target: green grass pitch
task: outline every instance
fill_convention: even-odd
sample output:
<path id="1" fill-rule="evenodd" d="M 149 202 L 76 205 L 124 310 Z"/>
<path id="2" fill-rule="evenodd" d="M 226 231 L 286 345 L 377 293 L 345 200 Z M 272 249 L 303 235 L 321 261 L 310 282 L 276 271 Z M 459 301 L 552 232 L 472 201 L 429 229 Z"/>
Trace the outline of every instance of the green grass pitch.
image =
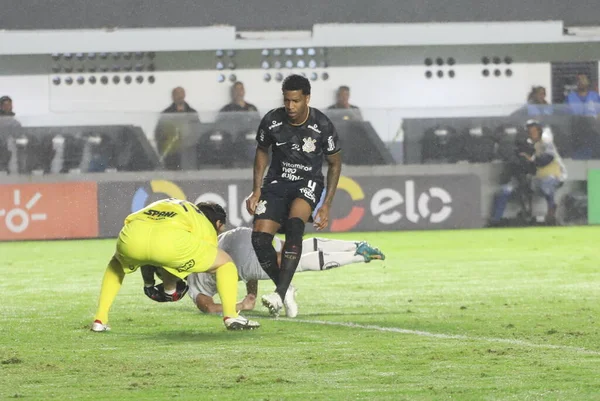
<path id="1" fill-rule="evenodd" d="M 0 399 L 49 400 L 541 400 L 600 400 L 600 246 L 600 227 L 457 231 L 344 234 L 338 238 L 367 240 L 387 253 L 387 260 L 295 275 L 300 312 L 297 320 L 270 319 L 262 307 L 246 315 L 260 321 L 263 327 L 253 332 L 226 332 L 219 317 L 201 315 L 188 298 L 173 304 L 155 304 L 143 295 L 140 274 L 128 275 L 110 314 L 111 333 L 89 332 L 103 272 L 115 245 L 113 240 L 0 243 Z M 273 288 L 265 281 L 259 288 L 259 296 Z"/>

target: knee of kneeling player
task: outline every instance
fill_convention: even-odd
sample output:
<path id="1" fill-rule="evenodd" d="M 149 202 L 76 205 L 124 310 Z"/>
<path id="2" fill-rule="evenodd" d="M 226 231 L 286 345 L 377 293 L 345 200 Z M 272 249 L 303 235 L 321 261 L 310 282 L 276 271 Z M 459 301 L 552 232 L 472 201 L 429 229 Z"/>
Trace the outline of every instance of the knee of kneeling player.
<path id="1" fill-rule="evenodd" d="M 305 226 L 305 222 L 299 218 L 295 217 L 289 219 L 286 223 L 285 233 L 286 237 L 286 242 L 290 242 L 292 243 L 301 245 L 302 239 L 304 234 Z"/>
<path id="2" fill-rule="evenodd" d="M 254 250 L 258 253 L 264 250 L 269 250 L 269 248 L 273 248 L 272 244 L 274 236 L 268 233 L 262 232 L 252 232 L 251 239 Z"/>

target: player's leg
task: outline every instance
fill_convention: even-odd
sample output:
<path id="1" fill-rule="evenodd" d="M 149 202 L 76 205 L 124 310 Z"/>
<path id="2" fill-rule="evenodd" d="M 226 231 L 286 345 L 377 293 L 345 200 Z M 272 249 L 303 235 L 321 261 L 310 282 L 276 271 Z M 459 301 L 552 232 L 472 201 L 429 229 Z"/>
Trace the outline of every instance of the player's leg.
<path id="1" fill-rule="evenodd" d="M 120 232 L 116 245 L 116 251 L 106 269 L 102 283 L 98 307 L 95 317 L 95 321 L 92 330 L 95 331 L 103 331 L 107 330 L 108 314 L 110 308 L 122 284 L 125 274 L 133 272 L 142 265 L 147 256 L 148 242 L 151 237 L 151 228 L 146 224 L 140 224 L 133 221 L 123 227 Z"/>
<path id="2" fill-rule="evenodd" d="M 499 192 L 495 195 L 493 207 L 493 213 L 490 219 L 490 225 L 497 224 L 503 218 L 504 212 L 508 204 L 510 198 L 515 189 L 511 182 L 502 186 Z"/>
<path id="3" fill-rule="evenodd" d="M 325 253 L 339 253 L 350 252 L 357 257 L 359 254 L 366 264 L 372 260 L 385 260 L 385 255 L 377 248 L 373 247 L 365 241 L 357 242 L 315 237 L 306 239 L 303 242 L 303 246 L 302 250 L 303 254 L 321 251 Z M 340 257 L 343 255 L 333 255 L 336 257 Z M 358 257 L 357 261 L 361 261 Z M 344 261 L 346 258 L 344 254 Z"/>
<path id="4" fill-rule="evenodd" d="M 305 226 L 312 213 L 312 206 L 305 199 L 297 198 L 292 202 L 289 217 L 285 225 L 285 244 L 282 250 L 281 263 L 279 275 L 279 281 L 275 292 L 284 300 L 287 292 L 299 263 L 302 252 L 303 238 Z"/>
<path id="5" fill-rule="evenodd" d="M 357 255 L 354 251 L 346 252 L 328 252 L 319 251 L 315 252 L 311 252 L 302 254 L 299 265 L 296 272 L 326 270 L 352 264 L 361 263 L 365 263 L 365 258 L 361 255 Z"/>
<path id="6" fill-rule="evenodd" d="M 106 269 L 102 282 L 100 294 L 97 311 L 94 318 L 94 322 L 92 326 L 92 331 L 97 331 L 97 332 L 109 330 L 108 323 L 108 313 L 121 286 L 125 275 L 122 265 L 115 255 L 113 256 Z"/>
<path id="7" fill-rule="evenodd" d="M 318 251 L 329 252 L 343 252 L 356 251 L 359 242 L 323 238 L 317 237 L 312 238 L 308 238 L 303 241 L 303 245 L 302 249 L 303 253 L 314 252 Z"/>
<path id="8" fill-rule="evenodd" d="M 274 234 L 279 230 L 280 224 L 276 221 L 264 219 L 256 219 L 255 221 L 251 238 L 253 247 L 256 255 L 261 267 L 276 285 L 278 284 L 279 268 L 277 261 L 277 253 L 273 245 Z"/>
<path id="9" fill-rule="evenodd" d="M 279 266 L 277 262 L 277 254 L 273 246 L 273 241 L 274 235 L 280 229 L 282 220 L 287 216 L 287 210 L 285 207 L 285 199 L 287 188 L 279 183 L 266 185 L 263 189 L 260 200 L 255 212 L 253 230 L 251 239 L 254 250 L 261 267 L 277 286 L 279 273 Z"/>
<path id="10" fill-rule="evenodd" d="M 167 234 L 164 229 L 157 236 L 158 240 L 152 250 L 152 263 L 162 265 L 164 270 L 180 278 L 184 278 L 193 273 L 211 272 L 215 274 L 218 294 L 221 298 L 225 325 L 228 329 L 237 330 L 258 328 L 260 324 L 248 320 L 238 315 L 236 310 L 238 274 L 237 269 L 230 256 L 224 251 L 218 248 L 216 235 L 211 223 L 203 220 L 199 225 L 197 231 L 193 233 L 179 230 Z M 164 234 L 164 238 L 159 237 Z"/>
<path id="11" fill-rule="evenodd" d="M 218 248 L 216 257 L 212 265 L 207 271 L 209 273 L 214 273 L 216 276 L 217 291 L 221 299 L 223 306 L 223 315 L 226 317 L 237 317 L 238 315 L 236 308 L 238 281 L 237 269 L 230 256 L 224 251 Z"/>
<path id="12" fill-rule="evenodd" d="M 547 207 L 546 222 L 550 224 L 555 224 L 556 220 L 556 210 L 555 193 L 560 185 L 560 181 L 553 177 L 546 177 L 534 180 L 534 188 L 539 192 L 540 192 L 546 201 Z"/>

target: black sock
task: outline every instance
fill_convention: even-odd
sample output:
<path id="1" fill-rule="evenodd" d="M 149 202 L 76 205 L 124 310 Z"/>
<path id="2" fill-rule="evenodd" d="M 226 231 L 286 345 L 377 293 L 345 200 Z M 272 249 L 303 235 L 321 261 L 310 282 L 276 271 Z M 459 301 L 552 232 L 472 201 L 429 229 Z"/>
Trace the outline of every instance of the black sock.
<path id="1" fill-rule="evenodd" d="M 273 238 L 274 236 L 268 233 L 260 232 L 252 232 L 252 243 L 257 257 L 262 268 L 275 284 L 277 287 L 279 280 L 279 269 L 277 261 L 277 254 L 272 244 Z"/>
<path id="2" fill-rule="evenodd" d="M 302 253 L 302 240 L 304 232 L 305 223 L 299 218 L 292 218 L 286 222 L 286 241 L 282 253 L 281 266 L 279 274 L 279 282 L 276 291 L 280 296 L 283 301 L 285 299 L 285 295 L 290 285 L 300 260 Z"/>

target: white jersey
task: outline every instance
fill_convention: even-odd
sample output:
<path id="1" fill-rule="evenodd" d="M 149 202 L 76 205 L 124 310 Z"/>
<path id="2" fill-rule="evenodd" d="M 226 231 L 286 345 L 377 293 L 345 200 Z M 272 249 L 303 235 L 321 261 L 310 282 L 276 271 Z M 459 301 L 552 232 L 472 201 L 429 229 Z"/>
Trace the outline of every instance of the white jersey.
<path id="1" fill-rule="evenodd" d="M 239 227 L 219 235 L 218 240 L 218 246 L 230 255 L 237 268 L 239 280 L 246 282 L 250 280 L 269 280 L 268 276 L 261 267 L 252 245 L 251 239 L 252 229 L 245 227 Z M 188 294 L 195 300 L 198 294 L 202 294 L 211 297 L 217 294 L 216 278 L 215 274 L 207 273 L 193 273 L 188 276 L 187 280 L 189 288 Z M 276 251 L 280 251 L 282 247 L 283 241 L 275 237 L 274 244 Z"/>

